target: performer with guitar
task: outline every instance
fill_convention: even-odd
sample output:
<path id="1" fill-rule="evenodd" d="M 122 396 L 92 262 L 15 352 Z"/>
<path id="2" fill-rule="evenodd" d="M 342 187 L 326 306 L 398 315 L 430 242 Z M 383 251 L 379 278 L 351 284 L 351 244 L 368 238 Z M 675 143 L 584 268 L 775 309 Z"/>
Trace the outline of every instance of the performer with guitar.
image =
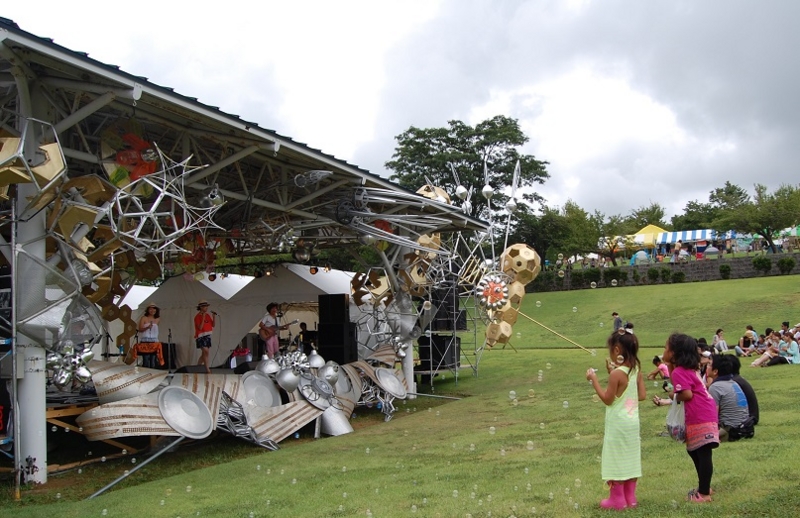
<path id="1" fill-rule="evenodd" d="M 259 336 L 266 344 L 267 354 L 270 359 L 274 358 L 279 353 L 279 331 L 289 329 L 289 324 L 280 325 L 278 319 L 278 314 L 279 305 L 273 302 L 266 306 L 267 312 L 259 323 Z"/>

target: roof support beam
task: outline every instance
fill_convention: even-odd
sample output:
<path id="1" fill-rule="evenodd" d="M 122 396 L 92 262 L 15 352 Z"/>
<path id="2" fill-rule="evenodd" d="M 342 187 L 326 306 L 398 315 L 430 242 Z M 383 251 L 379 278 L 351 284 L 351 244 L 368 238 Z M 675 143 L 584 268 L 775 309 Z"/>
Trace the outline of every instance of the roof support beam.
<path id="1" fill-rule="evenodd" d="M 117 88 L 100 84 L 72 80 L 68 79 L 51 77 L 44 77 L 41 81 L 50 86 L 69 90 L 87 92 L 99 94 L 113 93 L 116 97 L 134 100 L 140 100 L 142 93 L 142 87 L 139 83 L 134 83 L 132 88 Z"/>
<path id="2" fill-rule="evenodd" d="M 286 209 L 289 210 L 294 208 L 340 187 L 353 183 L 351 180 L 345 180 L 340 180 L 320 189 L 316 190 L 309 194 L 286 205 Z"/>
<path id="3" fill-rule="evenodd" d="M 115 92 L 106 92 L 60 121 L 53 126 L 57 134 L 61 134 L 66 130 L 77 124 L 113 101 L 116 97 Z"/>
<path id="4" fill-rule="evenodd" d="M 255 145 L 247 147 L 222 160 L 203 169 L 199 172 L 191 176 L 185 180 L 187 186 L 196 183 L 205 178 L 230 165 L 237 161 L 242 159 L 260 150 L 274 150 L 275 146 L 272 144 L 263 144 L 261 145 Z"/>

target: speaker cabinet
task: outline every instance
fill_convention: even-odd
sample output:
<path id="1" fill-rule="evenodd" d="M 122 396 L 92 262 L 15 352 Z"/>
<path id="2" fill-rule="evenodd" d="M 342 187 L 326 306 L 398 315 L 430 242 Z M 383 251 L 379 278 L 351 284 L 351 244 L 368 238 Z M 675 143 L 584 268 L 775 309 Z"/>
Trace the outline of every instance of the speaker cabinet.
<path id="1" fill-rule="evenodd" d="M 319 323 L 331 323 L 344 324 L 350 322 L 349 307 L 349 294 L 322 294 L 318 296 L 319 308 Z"/>
<path id="2" fill-rule="evenodd" d="M 418 348 L 420 363 L 417 370 L 424 371 L 433 371 L 441 369 L 456 367 L 460 358 L 461 345 L 461 341 L 460 337 L 449 335 L 439 335 L 433 334 L 430 338 L 426 336 L 420 337 L 418 341 L 419 348 Z"/>
<path id="3" fill-rule="evenodd" d="M 456 283 L 444 282 L 442 287 L 431 290 L 431 301 L 438 309 L 433 321 L 431 322 L 430 327 L 432 331 L 442 331 L 467 330 L 467 323 L 466 312 L 460 309 L 460 301 L 458 295 L 458 289 Z"/>
<path id="4" fill-rule="evenodd" d="M 318 353 L 327 361 L 334 361 L 340 364 L 350 363 L 358 360 L 358 351 L 357 328 L 355 323 L 328 323 L 320 322 L 318 333 Z"/>

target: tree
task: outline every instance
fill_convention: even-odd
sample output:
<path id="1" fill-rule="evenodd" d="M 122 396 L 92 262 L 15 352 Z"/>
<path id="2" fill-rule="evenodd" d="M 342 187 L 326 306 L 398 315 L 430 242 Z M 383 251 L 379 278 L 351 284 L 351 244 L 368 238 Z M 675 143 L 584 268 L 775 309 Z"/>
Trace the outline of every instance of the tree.
<path id="1" fill-rule="evenodd" d="M 714 227 L 732 229 L 742 233 L 749 233 L 761 236 L 766 240 L 773 253 L 777 252 L 774 240 L 780 230 L 797 225 L 800 221 L 800 189 L 794 186 L 782 185 L 772 194 L 767 192 L 767 187 L 761 184 L 755 184 L 755 197 L 744 202 L 729 204 L 727 208 L 722 210 L 720 217 L 714 223 Z"/>
<path id="2" fill-rule="evenodd" d="M 719 217 L 720 209 L 710 203 L 702 203 L 696 200 L 687 202 L 683 215 L 675 215 L 670 219 L 674 230 L 682 230 L 705 229 L 713 227 L 713 222 Z"/>
<path id="3" fill-rule="evenodd" d="M 561 213 L 566 223 L 567 231 L 560 237 L 560 249 L 569 257 L 578 254 L 583 254 L 597 250 L 600 236 L 597 228 L 590 215 L 573 201 L 568 199 Z"/>
<path id="4" fill-rule="evenodd" d="M 520 161 L 521 171 L 516 196 L 530 203 L 543 201 L 541 197 L 529 189 L 536 184 L 542 184 L 549 176 L 546 170 L 547 162 L 537 160 L 534 156 L 520 153 L 519 148 L 529 140 L 520 128 L 517 119 L 502 116 L 496 116 L 479 123 L 473 127 L 457 120 L 448 121 L 448 126 L 443 128 L 421 128 L 411 127 L 396 137 L 397 145 L 390 161 L 384 165 L 395 173 L 389 178 L 404 187 L 415 191 L 430 182 L 445 189 L 452 196 L 457 186 L 451 167 L 457 172 L 461 185 L 474 191 L 471 200 L 473 209 L 469 214 L 491 221 L 492 217 L 488 210 L 488 204 L 481 192 L 485 184 L 484 175 L 484 163 L 488 169 L 489 184 L 494 190 L 491 202 L 493 213 L 504 209 L 508 196 L 502 191 L 511 186 L 516 162 Z"/>
<path id="5" fill-rule="evenodd" d="M 627 219 L 630 225 L 637 230 L 638 230 L 650 224 L 662 227 L 668 226 L 664 223 L 665 210 L 658 202 L 651 202 L 650 206 L 642 206 L 636 209 L 632 210 Z"/>
<path id="6" fill-rule="evenodd" d="M 542 206 L 542 215 L 538 216 L 529 211 L 527 207 L 523 207 L 516 213 L 517 221 L 516 229 L 509 237 L 509 241 L 513 243 L 525 243 L 535 249 L 543 259 L 547 257 L 548 250 L 559 248 L 562 237 L 569 231 L 566 220 L 557 208 Z"/>
<path id="7" fill-rule="evenodd" d="M 737 185 L 729 183 L 731 181 L 726 181 L 724 186 L 710 191 L 709 197 L 709 201 L 711 205 L 721 210 L 728 209 L 735 209 L 749 202 L 750 198 L 746 190 Z"/>
<path id="8" fill-rule="evenodd" d="M 593 224 L 599 237 L 597 244 L 598 253 L 609 258 L 614 266 L 617 266 L 616 258 L 616 254 L 621 250 L 632 245 L 628 236 L 637 230 L 633 227 L 631 222 L 627 219 L 619 215 L 614 215 L 607 218 L 601 211 L 595 211 L 591 218 Z"/>

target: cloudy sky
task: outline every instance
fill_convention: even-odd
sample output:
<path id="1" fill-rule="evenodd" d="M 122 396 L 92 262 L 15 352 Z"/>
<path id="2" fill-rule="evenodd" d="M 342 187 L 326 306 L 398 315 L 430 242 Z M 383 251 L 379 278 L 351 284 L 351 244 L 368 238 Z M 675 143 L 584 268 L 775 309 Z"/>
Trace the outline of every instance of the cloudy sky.
<path id="1" fill-rule="evenodd" d="M 441 127 L 454 118 L 472 124 L 498 114 L 517 118 L 530 140 L 524 151 L 549 162 L 550 180 L 539 190 L 551 205 L 560 205 L 570 198 L 589 211 L 626 214 L 637 207 L 661 202 L 669 215 L 682 212 L 688 200 L 707 201 L 709 191 L 729 180 L 751 191 L 756 181 L 772 187 L 800 181 L 797 164 L 800 151 L 800 32 L 796 28 L 800 3 L 775 0 L 640 1 L 636 0 L 489 1 L 467 0 L 343 1 L 163 2 L 141 0 L 131 3 L 42 1 L 5 3 L 0 13 L 27 31 L 166 86 L 382 175 L 395 147 L 394 137 L 409 127 Z"/>

